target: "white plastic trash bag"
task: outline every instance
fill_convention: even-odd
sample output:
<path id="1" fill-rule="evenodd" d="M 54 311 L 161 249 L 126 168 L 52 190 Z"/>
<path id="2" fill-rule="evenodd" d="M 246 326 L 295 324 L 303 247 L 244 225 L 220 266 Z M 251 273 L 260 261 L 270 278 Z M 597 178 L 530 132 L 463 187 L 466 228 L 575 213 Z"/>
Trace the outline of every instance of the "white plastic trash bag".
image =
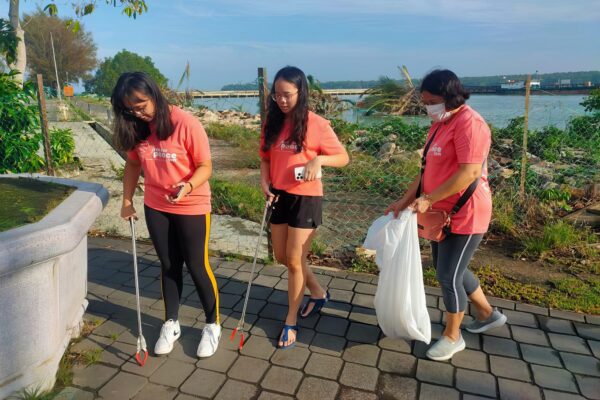
<path id="1" fill-rule="evenodd" d="M 374 302 L 378 322 L 384 334 L 391 338 L 413 339 L 429 343 L 431 338 L 431 326 L 426 304 L 426 298 L 424 288 L 416 216 L 411 210 L 405 210 L 395 220 L 392 213 L 375 220 L 369 229 L 363 247 L 376 251 L 376 263 L 380 271 L 379 280 Z"/>

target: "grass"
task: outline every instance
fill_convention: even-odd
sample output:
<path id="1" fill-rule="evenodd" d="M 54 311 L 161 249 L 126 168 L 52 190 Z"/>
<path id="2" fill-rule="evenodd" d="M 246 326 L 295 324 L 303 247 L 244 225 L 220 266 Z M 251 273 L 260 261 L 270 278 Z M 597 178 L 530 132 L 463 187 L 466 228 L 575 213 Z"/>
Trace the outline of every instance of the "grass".
<path id="1" fill-rule="evenodd" d="M 260 138 L 260 134 L 258 130 L 252 129 L 237 125 L 224 124 L 218 123 L 211 123 L 207 125 L 206 130 L 209 137 L 227 141 L 238 148 L 235 150 L 236 156 L 234 162 L 236 168 L 260 168 L 260 158 L 258 153 Z"/>
<path id="2" fill-rule="evenodd" d="M 55 393 L 52 391 L 43 391 L 38 388 L 29 389 L 31 388 L 27 388 L 22 390 L 16 394 L 11 396 L 6 399 L 9 400 L 51 400 L 55 397 Z"/>
<path id="3" fill-rule="evenodd" d="M 324 255 L 327 248 L 326 244 L 322 242 L 315 238 L 316 239 L 312 239 L 310 252 L 314 255 L 320 257 Z"/>
<path id="4" fill-rule="evenodd" d="M 550 251 L 562 251 L 570 249 L 583 243 L 589 243 L 595 239 L 586 229 L 579 229 L 569 223 L 562 221 L 550 223 L 544 226 L 541 233 L 524 238 L 524 254 L 536 257 L 539 257 Z"/>
<path id="5" fill-rule="evenodd" d="M 265 203 L 265 199 L 261 190 L 258 186 L 249 184 L 241 181 L 228 181 L 215 178 L 211 178 L 210 183 L 212 194 L 212 204 L 214 214 L 231 215 L 257 222 L 261 222 Z"/>
<path id="6" fill-rule="evenodd" d="M 353 258 L 349 267 L 348 270 L 355 272 L 369 273 L 374 274 L 379 274 L 379 269 L 375 263 L 373 258 L 366 256 L 362 255 L 358 255 L 354 258 Z"/>
<path id="7" fill-rule="evenodd" d="M 75 190 L 73 187 L 48 182 L 37 179 L 21 178 L 0 178 L 0 202 L 3 206 L 0 209 L 0 232 L 30 223 L 34 223 L 40 220 L 57 206 Z"/>

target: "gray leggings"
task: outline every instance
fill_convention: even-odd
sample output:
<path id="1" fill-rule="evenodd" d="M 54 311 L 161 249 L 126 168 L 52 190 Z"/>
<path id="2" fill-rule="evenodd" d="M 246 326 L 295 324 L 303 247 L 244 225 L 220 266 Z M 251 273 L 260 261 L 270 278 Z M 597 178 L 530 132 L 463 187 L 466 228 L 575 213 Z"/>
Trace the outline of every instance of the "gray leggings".
<path id="1" fill-rule="evenodd" d="M 433 261 L 434 266 L 436 269 L 436 276 L 442 287 L 442 291 L 444 304 L 448 312 L 453 313 L 465 311 L 467 304 L 467 299 L 479 286 L 479 282 L 472 272 L 466 269 L 484 234 L 461 235 L 459 234 L 450 234 L 441 242 L 431 242 Z"/>

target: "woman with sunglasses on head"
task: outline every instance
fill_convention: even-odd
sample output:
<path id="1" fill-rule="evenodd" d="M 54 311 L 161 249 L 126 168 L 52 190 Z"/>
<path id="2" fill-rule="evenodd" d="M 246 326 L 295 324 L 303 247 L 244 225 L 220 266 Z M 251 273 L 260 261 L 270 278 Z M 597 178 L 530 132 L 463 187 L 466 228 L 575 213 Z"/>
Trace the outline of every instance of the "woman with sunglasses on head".
<path id="1" fill-rule="evenodd" d="M 446 360 L 465 348 L 465 343 L 460 332 L 460 328 L 469 298 L 476 309 L 477 318 L 465 326 L 468 332 L 479 333 L 502 326 L 506 321 L 507 317 L 491 307 L 484 294 L 475 275 L 467 267 L 490 223 L 492 208 L 491 192 L 487 180 L 487 160 L 491 143 L 491 134 L 488 125 L 480 115 L 466 104 L 469 94 L 455 74 L 448 70 L 434 70 L 423 78 L 420 89 L 422 101 L 432 122 L 423 156 L 422 173 L 415 179 L 402 198 L 388 206 L 385 213 L 394 212 L 395 217 L 403 209 L 412 208 L 415 212 L 423 213 L 429 210 L 457 211 L 451 216 L 450 231 L 442 241 L 431 241 L 433 261 L 437 277 L 441 285 L 447 320 L 442 336 L 426 353 L 428 358 L 439 361 Z M 462 207 L 459 201 L 466 201 Z"/>
<path id="2" fill-rule="evenodd" d="M 329 299 L 329 293 L 323 289 L 308 266 L 307 256 L 317 227 L 321 224 L 323 188 L 320 179 L 322 166 L 342 167 L 348 164 L 349 157 L 327 120 L 308 110 L 308 83 L 305 75 L 299 68 L 288 66 L 277 72 L 269 101 L 267 117 L 262 130 L 260 150 L 261 162 L 261 184 L 263 192 L 274 205 L 270 221 L 273 249 L 277 260 L 288 268 L 288 311 L 278 344 L 283 349 L 294 347 L 298 332 L 297 317 L 306 318 L 318 312 Z M 307 287 L 310 292 L 310 299 L 300 308 L 304 292 Z"/>
<path id="3" fill-rule="evenodd" d="M 212 166 L 208 138 L 200 122 L 194 117 L 175 106 L 169 105 L 156 83 L 149 75 L 141 72 L 121 74 L 110 98 L 114 114 L 114 137 L 119 148 L 128 151 L 123 180 L 123 201 L 120 216 L 125 219 L 137 218 L 132 200 L 141 172 L 144 171 L 144 212 L 149 233 L 161 263 L 161 285 L 165 306 L 165 320 L 154 350 L 157 355 L 169 354 L 181 333 L 178 314 L 183 284 L 183 263 L 185 263 L 195 285 L 206 316 L 206 322 L 197 351 L 198 357 L 210 357 L 217 349 L 221 333 L 218 290 L 216 280 L 209 264 L 208 245 L 210 228 L 211 196 L 208 180 L 212 172 Z"/>

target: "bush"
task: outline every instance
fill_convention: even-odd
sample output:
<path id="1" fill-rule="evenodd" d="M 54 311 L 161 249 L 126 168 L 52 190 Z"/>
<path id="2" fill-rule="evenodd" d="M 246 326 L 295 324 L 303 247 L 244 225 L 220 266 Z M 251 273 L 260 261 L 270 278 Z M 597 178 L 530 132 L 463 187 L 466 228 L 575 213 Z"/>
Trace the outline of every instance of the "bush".
<path id="1" fill-rule="evenodd" d="M 210 182 L 212 197 L 213 212 L 216 214 L 231 215 L 261 223 L 265 202 L 265 198 L 260 187 L 237 181 L 227 181 L 211 177 Z"/>
<path id="2" fill-rule="evenodd" d="M 579 244 L 588 242 L 588 236 L 584 231 L 576 229 L 573 225 L 563 221 L 559 221 L 545 225 L 541 234 L 536 235 L 525 238 L 524 244 L 525 248 L 525 253 L 530 255 L 539 256 L 550 250 L 563 250 L 571 248 Z"/>
<path id="3" fill-rule="evenodd" d="M 73 154 L 75 149 L 75 143 L 73 138 L 72 129 L 54 129 L 50 131 L 50 142 L 52 157 L 52 161 L 55 166 L 60 166 L 74 163 L 74 158 Z"/>
<path id="4" fill-rule="evenodd" d="M 260 142 L 260 133 L 256 130 L 237 125 L 233 125 L 217 123 L 211 123 L 206 126 L 207 135 L 214 138 L 227 141 L 233 145 L 239 147 L 236 150 L 236 157 L 234 163 L 237 168 L 260 168 L 259 148 Z"/>

